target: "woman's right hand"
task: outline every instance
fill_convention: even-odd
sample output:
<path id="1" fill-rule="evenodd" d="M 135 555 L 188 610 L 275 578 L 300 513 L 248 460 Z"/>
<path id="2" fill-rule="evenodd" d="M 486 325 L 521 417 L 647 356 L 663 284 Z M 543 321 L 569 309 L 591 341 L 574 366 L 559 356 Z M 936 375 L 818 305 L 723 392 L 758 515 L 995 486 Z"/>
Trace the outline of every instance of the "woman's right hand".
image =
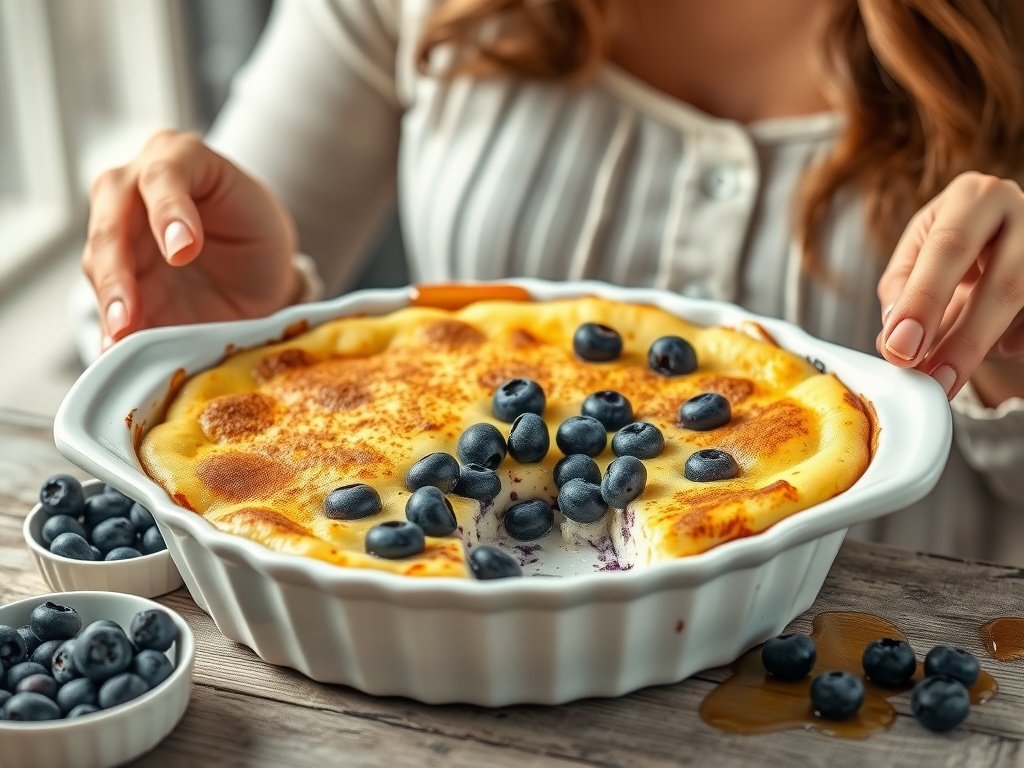
<path id="1" fill-rule="evenodd" d="M 97 295 L 104 348 L 136 330 L 165 325 L 240 319 L 266 315 L 298 300 L 303 284 L 291 261 L 296 248 L 295 228 L 287 211 L 270 191 L 209 148 L 195 135 L 165 131 L 155 134 L 132 162 L 99 175 L 92 188 L 88 237 L 83 256 L 83 269 Z"/>

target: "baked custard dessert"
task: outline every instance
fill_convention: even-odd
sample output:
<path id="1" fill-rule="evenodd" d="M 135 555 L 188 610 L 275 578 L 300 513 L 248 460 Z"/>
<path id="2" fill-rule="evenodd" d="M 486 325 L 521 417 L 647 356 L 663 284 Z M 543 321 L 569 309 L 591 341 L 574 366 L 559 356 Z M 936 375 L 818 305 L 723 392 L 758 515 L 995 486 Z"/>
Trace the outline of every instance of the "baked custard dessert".
<path id="1" fill-rule="evenodd" d="M 778 521 L 846 490 L 862 475 L 870 460 L 873 429 L 870 408 L 835 378 L 748 328 L 699 327 L 652 306 L 588 297 L 545 302 L 482 300 L 456 310 L 414 306 L 380 317 L 343 317 L 276 343 L 229 354 L 221 364 L 188 378 L 170 401 L 164 420 L 146 433 L 139 446 L 141 464 L 178 504 L 204 516 L 212 525 L 277 550 L 351 567 L 382 569 L 407 575 L 499 577 L 527 572 L 549 575 L 590 570 L 624 570 L 700 553 L 731 540 L 763 531 Z"/>

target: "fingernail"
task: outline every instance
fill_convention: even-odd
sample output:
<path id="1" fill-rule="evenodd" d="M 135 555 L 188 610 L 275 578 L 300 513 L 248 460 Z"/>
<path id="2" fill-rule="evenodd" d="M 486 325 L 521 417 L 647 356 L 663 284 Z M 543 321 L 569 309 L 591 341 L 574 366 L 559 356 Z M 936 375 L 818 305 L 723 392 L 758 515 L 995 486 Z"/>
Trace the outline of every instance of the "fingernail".
<path id="1" fill-rule="evenodd" d="M 194 240 L 190 231 L 182 222 L 175 220 L 168 224 L 164 233 L 164 241 L 166 258 L 169 260 L 175 255 L 185 248 L 192 244 Z"/>
<path id="2" fill-rule="evenodd" d="M 887 320 L 893 309 L 895 305 L 894 304 L 890 304 L 884 308 L 882 315 L 882 323 L 884 324 Z"/>
<path id="3" fill-rule="evenodd" d="M 108 335 L 103 335 L 101 342 L 101 352 L 104 352 L 111 347 L 113 342 L 112 338 Z"/>
<path id="4" fill-rule="evenodd" d="M 956 382 L 957 378 L 957 373 L 949 364 L 943 364 L 933 371 L 931 375 L 939 384 L 948 397 Z"/>
<path id="5" fill-rule="evenodd" d="M 106 313 L 106 323 L 108 334 L 114 336 L 126 327 L 128 320 L 126 306 L 122 300 L 118 299 L 112 302 L 108 307 Z"/>
<path id="6" fill-rule="evenodd" d="M 889 335 L 885 343 L 886 349 L 894 355 L 904 360 L 913 360 L 917 355 L 924 338 L 924 330 L 920 323 L 908 318 L 901 321 Z"/>

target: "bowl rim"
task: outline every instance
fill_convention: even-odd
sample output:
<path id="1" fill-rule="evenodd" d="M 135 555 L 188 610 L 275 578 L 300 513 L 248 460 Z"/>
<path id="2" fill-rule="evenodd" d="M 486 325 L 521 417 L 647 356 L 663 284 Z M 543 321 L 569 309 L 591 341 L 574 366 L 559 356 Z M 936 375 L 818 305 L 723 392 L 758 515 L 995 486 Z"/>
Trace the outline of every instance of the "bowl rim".
<path id="1" fill-rule="evenodd" d="M 455 577 L 409 578 L 381 570 L 347 568 L 297 555 L 276 552 L 242 536 L 221 532 L 201 516 L 174 504 L 163 489 L 143 472 L 132 447 L 133 466 L 116 454 L 116 442 L 133 436 L 124 426 L 125 413 L 104 413 L 115 389 L 136 399 L 139 407 L 153 399 L 153 392 L 133 392 L 132 366 L 147 349 L 174 350 L 177 357 L 160 361 L 166 366 L 165 385 L 179 368 L 190 374 L 216 364 L 226 353 L 278 340 L 302 322 L 312 328 L 334 317 L 357 314 L 382 314 L 410 305 L 419 286 L 359 291 L 325 301 L 291 306 L 265 318 L 145 330 L 128 336 L 101 355 L 73 385 L 54 417 L 54 439 L 60 453 L 95 477 L 129 487 L 173 533 L 191 537 L 225 561 L 247 565 L 276 579 L 367 600 L 387 599 L 421 606 L 421 600 L 459 600 L 460 606 L 487 613 L 521 605 L 564 607 L 599 599 L 624 600 L 668 588 L 693 586 L 732 570 L 757 565 L 790 548 L 918 501 L 934 486 L 942 472 L 952 439 L 952 419 L 945 394 L 934 379 L 916 370 L 899 369 L 880 358 L 813 337 L 797 325 L 748 311 L 730 302 L 690 298 L 657 289 L 620 287 L 597 281 L 554 282 L 528 278 L 446 283 L 483 290 L 510 285 L 524 289 L 535 302 L 589 296 L 654 305 L 697 324 L 719 324 L 736 327 L 752 322 L 789 351 L 808 350 L 843 377 L 854 376 L 864 386 L 854 391 L 872 401 L 880 429 L 876 450 L 864 475 L 848 490 L 778 522 L 761 533 L 724 543 L 700 554 L 626 571 L 570 575 L 558 578 L 507 579 L 486 581 Z M 202 345 L 184 343 L 202 328 Z M 908 477 L 901 473 L 908 464 L 916 470 Z"/>
<path id="2" fill-rule="evenodd" d="M 49 600 L 63 605 L 69 598 L 76 599 L 136 602 L 141 601 L 147 605 L 139 608 L 137 612 L 151 608 L 161 609 L 170 615 L 179 631 L 179 637 L 176 643 L 176 657 L 173 670 L 167 679 L 145 693 L 123 704 L 86 715 L 78 718 L 41 721 L 16 721 L 0 720 L 0 733 L 7 731 L 32 731 L 65 730 L 78 726 L 87 727 L 92 724 L 99 725 L 114 718 L 127 716 L 132 710 L 158 697 L 176 685 L 180 685 L 183 677 L 191 679 L 196 651 L 195 635 L 185 620 L 177 611 L 147 598 L 128 593 L 97 591 L 73 591 L 50 593 L 28 597 L 0 606 L 0 617 L 6 611 L 31 604 L 36 605 Z"/>
<path id="3" fill-rule="evenodd" d="M 27 545 L 33 553 L 54 562 L 62 564 L 71 564 L 66 567 L 90 567 L 105 566 L 109 568 L 126 567 L 120 564 L 127 563 L 137 564 L 144 561 L 154 562 L 166 560 L 170 555 L 167 549 L 147 554 L 141 553 L 139 557 L 116 561 L 96 560 L 91 561 L 74 559 L 54 554 L 40 541 L 35 538 L 32 529 L 34 523 L 41 516 L 45 516 L 42 503 L 38 501 L 30 510 L 26 516 L 22 526 L 23 536 Z M 90 478 L 80 481 L 84 489 L 107 485 L 103 481 L 97 478 Z"/>

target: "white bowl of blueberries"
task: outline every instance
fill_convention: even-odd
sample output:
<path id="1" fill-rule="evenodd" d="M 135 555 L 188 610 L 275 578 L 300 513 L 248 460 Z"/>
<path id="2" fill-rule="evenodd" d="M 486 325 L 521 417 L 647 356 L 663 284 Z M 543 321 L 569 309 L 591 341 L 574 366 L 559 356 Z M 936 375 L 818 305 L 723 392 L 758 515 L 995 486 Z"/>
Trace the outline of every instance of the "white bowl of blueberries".
<path id="1" fill-rule="evenodd" d="M 153 597 L 168 593 L 182 586 L 183 581 L 167 549 L 161 532 L 149 510 L 114 488 L 96 480 L 81 482 L 71 475 L 59 474 L 47 479 L 41 487 L 39 501 L 28 514 L 23 529 L 25 539 L 44 579 L 51 588 L 58 591 L 94 590 L 130 593 L 144 597 Z"/>
<path id="2" fill-rule="evenodd" d="M 0 766 L 71 768 L 120 765 L 150 750 L 174 729 L 187 708 L 191 692 L 195 650 L 194 636 L 182 617 L 150 600 L 133 595 L 97 592 L 74 592 L 32 597 L 0 608 Z"/>

